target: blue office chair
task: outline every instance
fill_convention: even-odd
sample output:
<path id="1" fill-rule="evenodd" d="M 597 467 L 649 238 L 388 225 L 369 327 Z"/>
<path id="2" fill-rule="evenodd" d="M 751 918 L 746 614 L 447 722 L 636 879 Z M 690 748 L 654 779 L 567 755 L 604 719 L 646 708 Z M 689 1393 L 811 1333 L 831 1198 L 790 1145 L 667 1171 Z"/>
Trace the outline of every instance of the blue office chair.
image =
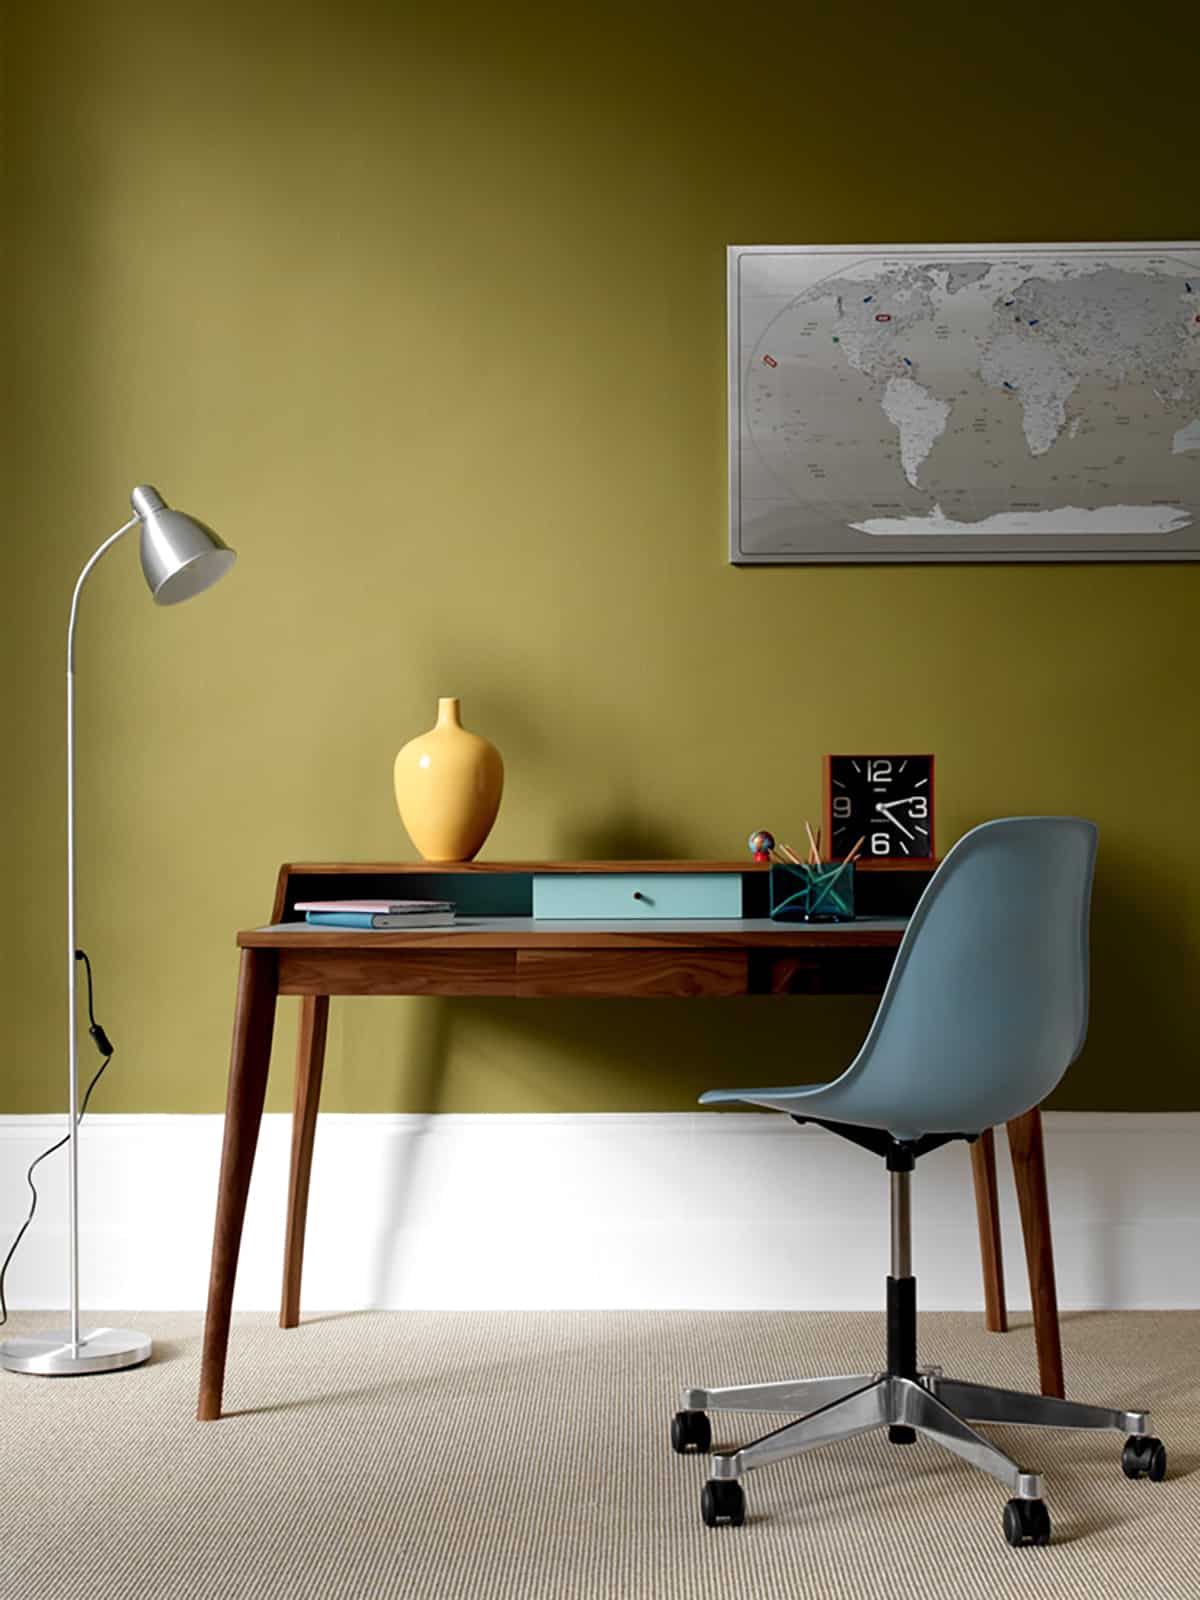
<path id="1" fill-rule="evenodd" d="M 832 1084 L 708 1092 L 701 1103 L 744 1102 L 785 1112 L 799 1122 L 814 1122 L 884 1157 L 891 1177 L 891 1273 L 887 1280 L 887 1366 L 882 1372 L 734 1387 L 685 1389 L 670 1432 L 675 1451 L 706 1453 L 712 1442 L 707 1410 L 801 1413 L 800 1418 L 739 1449 L 715 1455 L 700 1507 L 706 1525 L 740 1525 L 744 1519 L 743 1472 L 841 1439 L 884 1426 L 894 1444 L 912 1444 L 918 1431 L 1004 1483 L 1012 1493 L 1004 1512 L 1004 1533 L 1010 1545 L 1048 1544 L 1051 1531 L 1039 1474 L 1019 1467 L 967 1421 L 1115 1430 L 1129 1434 L 1121 1459 L 1126 1477 L 1162 1480 L 1167 1456 L 1144 1411 L 1115 1410 L 947 1379 L 938 1368 L 917 1365 L 915 1280 L 911 1266 L 910 1179 L 917 1158 L 955 1138 L 970 1139 L 1023 1113 L 1046 1098 L 1083 1047 L 1088 1014 L 1088 920 L 1097 836 L 1094 824 L 1072 817 L 1017 817 L 984 823 L 960 839 L 933 875 L 910 921 L 871 1028 L 857 1057 Z"/>

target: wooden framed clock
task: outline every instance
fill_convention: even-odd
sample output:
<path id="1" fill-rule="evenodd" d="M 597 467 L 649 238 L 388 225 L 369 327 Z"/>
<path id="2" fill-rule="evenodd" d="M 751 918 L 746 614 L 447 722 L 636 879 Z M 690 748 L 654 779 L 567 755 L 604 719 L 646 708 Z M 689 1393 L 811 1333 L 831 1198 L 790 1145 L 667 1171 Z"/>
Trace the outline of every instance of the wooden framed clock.
<path id="1" fill-rule="evenodd" d="M 932 755 L 849 756 L 828 754 L 825 759 L 824 804 L 824 837 L 829 858 L 837 861 L 846 855 L 863 838 L 862 859 L 930 860 L 934 858 L 934 759 Z"/>

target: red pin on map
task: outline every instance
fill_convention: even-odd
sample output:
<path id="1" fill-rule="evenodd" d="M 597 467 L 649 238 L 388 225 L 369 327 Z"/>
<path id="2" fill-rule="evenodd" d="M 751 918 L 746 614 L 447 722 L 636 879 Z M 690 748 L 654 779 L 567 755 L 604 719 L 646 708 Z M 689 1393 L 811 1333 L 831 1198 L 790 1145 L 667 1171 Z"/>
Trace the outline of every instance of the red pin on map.
<path id="1" fill-rule="evenodd" d="M 769 354 L 765 354 L 762 362 L 772 368 L 776 368 L 778 364 L 776 360 Z"/>

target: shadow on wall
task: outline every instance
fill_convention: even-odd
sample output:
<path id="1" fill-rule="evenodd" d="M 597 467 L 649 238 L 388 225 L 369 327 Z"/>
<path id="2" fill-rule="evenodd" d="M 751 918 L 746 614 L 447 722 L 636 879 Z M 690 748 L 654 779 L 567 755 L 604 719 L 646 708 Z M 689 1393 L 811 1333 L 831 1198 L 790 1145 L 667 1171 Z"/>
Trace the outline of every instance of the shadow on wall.
<path id="1" fill-rule="evenodd" d="M 371 1278 L 373 1305 L 400 1304 L 403 1252 L 396 1249 L 397 1238 L 412 1210 L 411 1203 L 422 1177 L 424 1135 L 442 1103 L 451 1029 L 448 1000 L 427 996 L 418 1008 L 416 1026 L 402 1026 L 403 1054 L 398 1063 L 396 1100 L 420 1106 L 418 1125 L 404 1145 L 407 1157 L 390 1172 L 380 1212 L 374 1220 L 376 1232 Z"/>
<path id="2" fill-rule="evenodd" d="M 700 1092 L 718 1085 L 812 1082 L 832 1077 L 850 1062 L 868 1028 L 875 997 L 812 996 L 803 1005 L 774 1003 L 767 997 L 733 1000 L 546 999 L 533 1002 L 517 999 L 423 1000 L 412 1035 L 404 1029 L 404 1053 L 395 1062 L 396 1104 L 416 1107 L 416 1125 L 401 1144 L 405 1155 L 389 1175 L 378 1217 L 371 1285 L 374 1304 L 404 1304 L 405 1230 L 420 1207 L 417 1197 L 427 1174 L 426 1139 L 439 1112 L 478 1109 L 478 1083 L 451 1087 L 454 1063 L 487 1057 L 494 1076 L 494 1108 L 582 1114 L 670 1112 L 693 1109 Z M 611 1128 L 614 1141 L 623 1137 L 619 1123 Z"/>
<path id="3" fill-rule="evenodd" d="M 602 817 L 592 822 L 580 821 L 572 824 L 564 834 L 564 860 L 659 861 L 679 858 L 681 854 L 678 830 L 673 832 L 658 822 L 641 816 L 629 797 L 630 783 L 618 802 L 606 797 Z"/>
<path id="4" fill-rule="evenodd" d="M 525 1110 L 571 1113 L 676 1112 L 694 1107 L 699 1094 L 709 1087 L 828 1081 L 851 1061 L 865 1035 L 878 1002 L 876 996 L 805 996 L 802 1004 L 778 1004 L 765 997 L 726 1001 L 603 999 L 424 999 L 399 1031 L 404 1051 L 395 1058 L 393 1105 L 425 1118 L 460 1109 Z M 1120 874 L 1115 884 L 1106 877 L 1097 885 L 1092 938 L 1092 1035 L 1121 1024 L 1121 1010 L 1138 1006 L 1145 1070 L 1171 1061 L 1185 1032 L 1182 995 L 1172 1012 L 1141 1008 L 1140 995 L 1152 990 L 1162 951 L 1184 950 L 1184 908 L 1168 899 L 1124 893 Z M 395 1249 L 424 1172 L 420 1129 L 405 1144 L 407 1157 L 391 1175 L 377 1241 L 374 1281 L 381 1303 L 396 1303 L 404 1253 Z M 572 840 L 581 859 L 656 859 L 670 855 L 665 833 L 628 810 L 593 827 L 580 827 Z M 1097 1083 L 1085 1055 L 1066 1077 L 1068 1103 L 1126 1105 L 1136 1076 Z M 1095 1203 L 1102 1213 L 1111 1205 L 1112 1178 L 1098 1174 Z M 480 1070 L 485 1076 L 487 1105 L 480 1107 Z M 452 1069 L 470 1061 L 469 1082 Z"/>
<path id="5" fill-rule="evenodd" d="M 397 1247 L 424 1177 L 424 1137 L 437 1114 L 457 1110 L 537 1110 L 575 1114 L 670 1112 L 692 1109 L 703 1090 L 719 1085 L 809 1082 L 832 1078 L 851 1061 L 866 1032 L 878 1000 L 875 996 L 807 996 L 803 1005 L 781 1005 L 763 997 L 734 1000 L 543 999 L 425 998 L 416 1009 L 416 1022 L 398 1023 L 392 1104 L 421 1120 L 405 1144 L 406 1158 L 390 1176 L 379 1220 L 372 1279 L 377 1304 L 401 1301 L 404 1249 Z M 618 803 L 607 793 L 594 823 L 578 816 L 554 854 L 577 860 L 663 860 L 681 855 L 678 836 L 641 814 L 629 798 L 632 785 Z M 453 1082 L 455 1063 L 482 1060 L 491 1079 L 480 1107 L 479 1086 Z"/>
<path id="6" fill-rule="evenodd" d="M 1164 986 L 1163 972 L 1186 972 L 1192 940 L 1187 903 L 1166 884 L 1161 895 L 1142 873 L 1134 880 L 1125 871 L 1104 871 L 1103 840 L 1092 906 L 1089 1040 L 1099 1048 L 1104 1035 L 1138 1033 L 1138 1058 L 1111 1066 L 1101 1074 L 1089 1065 L 1089 1044 L 1048 1103 L 1053 1108 L 1084 1106 L 1096 1111 L 1143 1108 L 1147 1098 L 1160 1103 L 1158 1093 L 1147 1094 L 1145 1077 L 1161 1075 L 1176 1083 L 1183 1078 L 1178 1064 L 1181 1042 L 1192 1038 L 1192 1005 L 1187 989 Z M 1147 1004 L 1145 996 L 1154 995 L 1155 1004 Z"/>

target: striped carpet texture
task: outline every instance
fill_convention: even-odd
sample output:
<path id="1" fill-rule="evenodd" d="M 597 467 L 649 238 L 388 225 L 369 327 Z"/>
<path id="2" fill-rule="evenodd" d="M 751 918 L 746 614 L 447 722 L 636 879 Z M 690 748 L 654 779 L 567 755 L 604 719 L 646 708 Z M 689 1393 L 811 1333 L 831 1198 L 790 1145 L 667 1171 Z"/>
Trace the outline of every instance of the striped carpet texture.
<path id="1" fill-rule="evenodd" d="M 698 1516 L 704 1461 L 671 1454 L 667 1426 L 683 1382 L 726 1383 L 872 1368 L 880 1362 L 882 1319 L 861 1313 L 363 1313 L 317 1315 L 289 1333 L 261 1314 L 235 1319 L 223 1421 L 194 1423 L 201 1317 L 128 1312 L 104 1320 L 152 1333 L 156 1357 L 143 1369 L 91 1379 L 47 1380 L 0 1373 L 4 1489 L 0 1512 L 0 1595 L 5 1600 L 568 1600 L 585 1597 L 657 1600 L 857 1600 L 857 1596 L 958 1600 L 1151 1594 L 1158 1600 L 1200 1596 L 1200 1313 L 1079 1313 L 1063 1319 L 1069 1394 L 1110 1404 L 1150 1407 L 1170 1453 L 1171 1475 L 1159 1486 L 1122 1477 L 1119 1438 L 1008 1429 L 993 1434 L 1024 1466 L 1044 1471 L 1055 1542 L 1047 1549 L 1009 1550 L 1000 1531 L 1005 1490 L 924 1441 L 903 1450 L 872 1434 L 748 1475 L 746 1525 L 708 1530 Z M 1030 1328 L 988 1336 L 976 1315 L 936 1313 L 921 1318 L 922 1356 L 960 1377 L 1031 1388 L 1035 1365 Z M 717 1444 L 735 1444 L 768 1430 L 770 1420 L 728 1414 L 715 1422 Z M 16 1313 L 9 1334 L 62 1323 L 59 1318 Z"/>

